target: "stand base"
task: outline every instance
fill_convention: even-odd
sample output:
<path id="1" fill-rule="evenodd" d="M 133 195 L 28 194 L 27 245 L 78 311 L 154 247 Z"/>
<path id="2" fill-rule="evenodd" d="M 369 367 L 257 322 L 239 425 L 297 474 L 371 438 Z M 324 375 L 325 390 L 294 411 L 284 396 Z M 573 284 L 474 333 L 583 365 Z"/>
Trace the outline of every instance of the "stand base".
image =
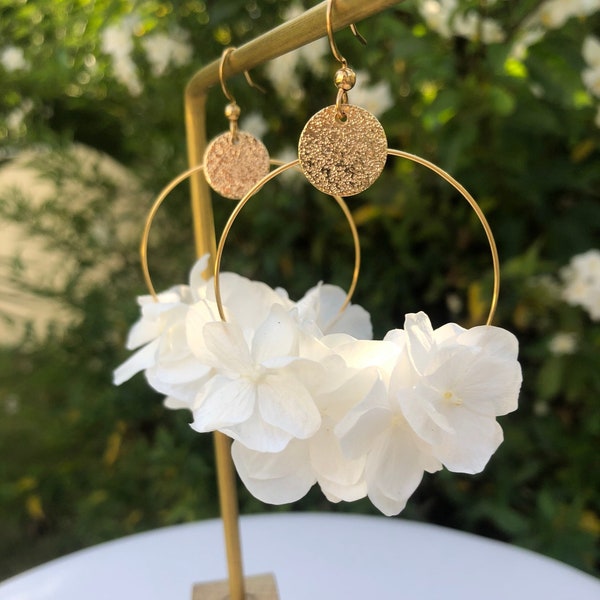
<path id="1" fill-rule="evenodd" d="M 273 574 L 262 574 L 253 576 L 245 577 L 245 588 L 247 600 L 279 600 L 276 582 Z M 196 584 L 194 586 L 192 596 L 192 600 L 229 600 L 229 583 L 227 580 Z"/>

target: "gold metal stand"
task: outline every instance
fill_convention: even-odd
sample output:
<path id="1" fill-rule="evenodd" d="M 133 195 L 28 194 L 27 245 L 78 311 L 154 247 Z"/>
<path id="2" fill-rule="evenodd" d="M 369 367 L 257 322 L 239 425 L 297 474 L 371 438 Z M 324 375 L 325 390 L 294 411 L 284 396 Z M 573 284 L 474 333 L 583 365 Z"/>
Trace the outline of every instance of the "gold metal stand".
<path id="1" fill-rule="evenodd" d="M 234 600 L 244 600 L 247 592 L 255 600 L 277 600 L 277 592 L 273 577 L 269 575 L 244 579 L 241 552 L 238 522 L 238 507 L 235 474 L 230 452 L 230 440 L 222 434 L 215 433 L 215 446 L 221 514 L 223 521 L 229 578 L 228 582 L 217 582 L 195 586 L 193 600 L 210 600 L 214 598 Z M 264 62 L 275 58 L 327 35 L 326 22 L 327 1 L 321 3 L 294 19 L 289 21 L 231 52 L 228 56 L 225 78 L 251 69 Z M 209 88 L 219 83 L 219 67 L 221 60 L 217 59 L 196 73 L 185 89 L 185 114 L 188 160 L 190 168 L 202 162 L 207 142 L 206 135 L 206 101 Z M 216 252 L 216 239 L 212 206 L 209 189 L 202 172 L 191 176 L 191 199 L 196 251 L 198 258 L 208 252 L 213 260 Z M 332 23 L 333 30 L 338 30 L 401 2 L 403 0 L 336 0 Z M 204 276 L 212 274 L 212 259 Z"/>

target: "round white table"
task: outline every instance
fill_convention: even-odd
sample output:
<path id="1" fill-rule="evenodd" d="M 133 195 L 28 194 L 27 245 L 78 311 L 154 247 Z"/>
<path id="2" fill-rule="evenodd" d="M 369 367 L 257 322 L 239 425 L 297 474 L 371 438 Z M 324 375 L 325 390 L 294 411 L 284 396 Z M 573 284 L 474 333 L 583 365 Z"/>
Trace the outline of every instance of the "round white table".
<path id="1" fill-rule="evenodd" d="M 311 513 L 282 513 L 241 517 L 240 525 L 246 575 L 274 572 L 281 600 L 382 600 L 403 599 L 518 600 L 559 599 L 600 600 L 600 580 L 559 562 L 525 550 L 481 537 L 435 526 L 382 517 Z M 0 600 L 174 600 L 191 598 L 193 584 L 227 578 L 221 521 L 216 519 L 158 529 L 101 544 L 52 561 L 0 583 Z"/>

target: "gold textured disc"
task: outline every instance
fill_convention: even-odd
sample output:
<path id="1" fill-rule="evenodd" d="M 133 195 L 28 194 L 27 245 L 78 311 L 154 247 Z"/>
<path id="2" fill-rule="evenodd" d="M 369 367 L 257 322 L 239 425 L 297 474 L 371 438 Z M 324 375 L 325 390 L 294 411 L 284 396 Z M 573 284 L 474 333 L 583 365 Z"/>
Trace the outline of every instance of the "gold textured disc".
<path id="1" fill-rule="evenodd" d="M 268 151 L 262 142 L 249 133 L 238 131 L 234 142 L 231 132 L 223 133 L 212 140 L 205 151 L 204 160 L 205 176 L 212 189 L 222 196 L 231 199 L 239 200 L 261 179 L 269 172 L 270 165 Z"/>
<path id="2" fill-rule="evenodd" d="M 331 105 L 316 113 L 306 124 L 301 134 L 298 149 L 298 156 L 301 168 L 311 184 L 321 191 L 328 195 L 350 196 L 358 194 L 368 188 L 381 174 L 387 158 L 387 139 L 382 126 L 375 116 L 363 108 L 352 105 L 342 105 L 341 109 L 346 117 L 343 121 L 336 117 L 337 109 L 335 105 Z"/>

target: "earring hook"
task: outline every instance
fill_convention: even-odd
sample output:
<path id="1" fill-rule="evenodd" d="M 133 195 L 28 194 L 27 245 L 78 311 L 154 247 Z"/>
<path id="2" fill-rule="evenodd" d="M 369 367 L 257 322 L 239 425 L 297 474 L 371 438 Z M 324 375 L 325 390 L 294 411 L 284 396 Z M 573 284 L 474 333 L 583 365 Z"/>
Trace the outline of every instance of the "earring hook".
<path id="1" fill-rule="evenodd" d="M 241 111 L 233 95 L 226 86 L 224 71 L 226 62 L 229 56 L 235 49 L 235 47 L 228 47 L 223 51 L 219 65 L 219 79 L 222 90 L 229 103 L 225 108 L 225 115 L 230 123 L 230 130 L 233 141 L 237 143 L 238 122 Z M 244 70 L 244 76 L 249 86 L 265 93 L 265 90 L 253 81 L 248 71 Z"/>
<path id="2" fill-rule="evenodd" d="M 223 51 L 219 65 L 219 77 L 220 83 L 223 93 L 229 102 L 236 105 L 236 99 L 226 86 L 224 73 L 225 65 L 229 56 L 236 48 L 234 47 L 228 47 Z M 265 93 L 264 89 L 252 80 L 249 71 L 245 70 L 243 73 L 246 80 L 249 86 L 263 93 Z"/>
<path id="3" fill-rule="evenodd" d="M 347 62 L 340 52 L 337 46 L 334 38 L 332 21 L 332 17 L 334 0 L 328 0 L 326 14 L 326 22 L 327 34 L 331 50 L 337 61 L 341 63 L 343 67 L 347 67 Z M 355 24 L 350 24 L 350 28 L 353 34 L 363 45 L 367 44 L 366 39 L 359 32 Z"/>

